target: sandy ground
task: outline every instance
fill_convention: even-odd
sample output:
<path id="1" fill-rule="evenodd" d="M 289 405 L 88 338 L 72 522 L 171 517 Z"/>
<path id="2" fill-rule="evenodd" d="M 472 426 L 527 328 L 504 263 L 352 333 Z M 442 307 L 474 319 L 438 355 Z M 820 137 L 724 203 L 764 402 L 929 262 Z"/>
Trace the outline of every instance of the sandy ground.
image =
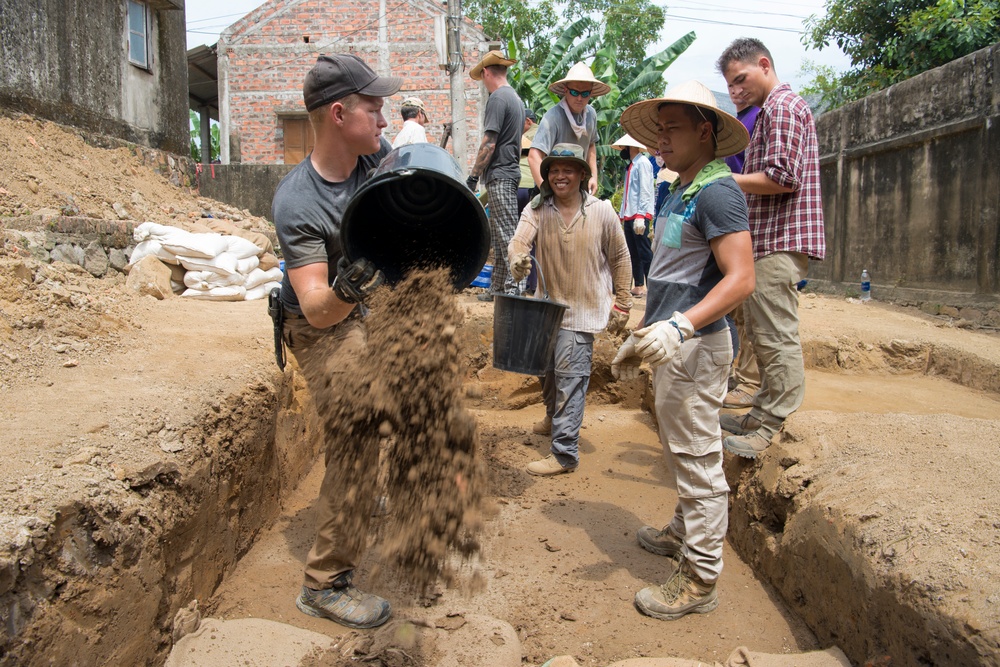
<path id="1" fill-rule="evenodd" d="M 669 625 L 640 615 L 631 604 L 637 589 L 663 578 L 663 561 L 636 546 L 634 532 L 640 525 L 665 523 L 676 497 L 649 414 L 639 409 L 639 396 L 626 396 L 624 403 L 610 404 L 607 390 L 591 393 L 581 445 L 582 465 L 576 474 L 538 480 L 523 472 L 524 465 L 547 452 L 547 439 L 530 433 L 530 426 L 544 415 L 536 380 L 485 368 L 469 378 L 484 389 L 482 400 L 471 402 L 493 473 L 498 515 L 488 525 L 481 567 L 487 579 L 487 591 L 470 597 L 457 590 L 443 591 L 432 607 L 395 600 L 397 617 L 430 618 L 446 613 L 489 614 L 508 621 L 519 633 L 525 663 L 538 665 L 558 654 L 574 655 L 581 664 L 600 665 L 631 657 L 669 655 L 720 662 L 738 645 L 765 652 L 785 653 L 825 648 L 727 546 L 725 572 L 720 584 L 721 607 L 710 615 L 688 617 Z M 312 539 L 311 508 L 323 470 L 318 465 L 286 504 L 284 514 L 241 563 L 208 606 L 209 612 L 222 618 L 266 618 L 331 635 L 344 632 L 332 624 L 304 616 L 294 608 L 294 596 L 301 582 L 301 566 Z M 810 369 L 802 415 L 814 410 L 896 414 L 947 413 L 973 418 L 996 418 L 1000 413 L 996 395 L 931 377 L 907 375 L 856 375 Z M 970 333 L 939 328 L 934 322 L 879 306 L 864 307 L 816 296 L 804 311 L 811 335 L 858 334 L 842 324 L 845 319 L 862 317 L 865 331 L 875 338 L 903 323 L 910 333 L 969 342 Z M 488 308 L 464 296 L 470 322 L 488 316 Z M 392 582 L 375 581 L 366 587 L 394 599 Z M 367 564 L 377 560 L 378 536 L 374 537 Z M 971 342 L 991 349 L 997 341 L 985 339 Z"/>

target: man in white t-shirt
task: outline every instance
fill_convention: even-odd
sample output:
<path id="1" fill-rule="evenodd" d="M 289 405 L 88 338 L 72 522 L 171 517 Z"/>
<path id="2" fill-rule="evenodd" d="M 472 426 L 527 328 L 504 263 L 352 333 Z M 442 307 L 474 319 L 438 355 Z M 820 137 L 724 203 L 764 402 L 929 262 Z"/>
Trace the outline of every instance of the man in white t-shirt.
<path id="1" fill-rule="evenodd" d="M 400 110 L 404 123 L 402 129 L 392 142 L 393 149 L 410 144 L 428 142 L 424 127 L 428 120 L 424 104 L 420 98 L 414 97 L 409 97 L 403 100 Z"/>

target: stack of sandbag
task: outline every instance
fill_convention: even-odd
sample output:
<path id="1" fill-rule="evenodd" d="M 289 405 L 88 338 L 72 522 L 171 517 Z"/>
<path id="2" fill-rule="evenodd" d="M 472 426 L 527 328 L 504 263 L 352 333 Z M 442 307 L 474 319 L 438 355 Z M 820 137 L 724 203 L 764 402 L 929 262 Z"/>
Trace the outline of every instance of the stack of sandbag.
<path id="1" fill-rule="evenodd" d="M 273 258 L 269 240 L 267 249 L 242 236 L 215 233 L 195 233 L 174 227 L 147 222 L 135 228 L 133 237 L 138 242 L 130 258 L 130 263 L 134 264 L 147 255 L 153 255 L 166 264 L 171 266 L 173 290 L 184 297 L 223 301 L 253 300 L 262 298 L 274 287 L 279 286 L 283 276 L 278 266 L 272 265 L 265 268 L 261 266 L 261 257 Z"/>

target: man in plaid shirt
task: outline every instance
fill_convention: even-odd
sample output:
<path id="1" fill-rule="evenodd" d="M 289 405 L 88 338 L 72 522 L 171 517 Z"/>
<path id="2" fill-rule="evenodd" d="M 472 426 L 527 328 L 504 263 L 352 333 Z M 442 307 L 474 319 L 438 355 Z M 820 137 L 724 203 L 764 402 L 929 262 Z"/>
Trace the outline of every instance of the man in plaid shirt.
<path id="1" fill-rule="evenodd" d="M 732 176 L 747 196 L 756 275 L 756 288 L 746 302 L 748 332 L 760 367 L 761 389 L 755 394 L 750 412 L 737 418 L 726 414 L 719 418 L 723 429 L 736 435 L 723 440 L 724 449 L 752 460 L 767 447 L 787 416 L 800 407 L 804 394 L 804 366 L 799 331 L 797 283 L 806 277 L 809 257 L 819 261 L 826 255 L 816 130 L 809 105 L 777 78 L 771 53 L 758 39 L 742 38 L 732 42 L 716 63 L 726 80 L 732 97 L 741 99 L 744 103 L 761 107 L 747 152 L 743 173 Z"/>

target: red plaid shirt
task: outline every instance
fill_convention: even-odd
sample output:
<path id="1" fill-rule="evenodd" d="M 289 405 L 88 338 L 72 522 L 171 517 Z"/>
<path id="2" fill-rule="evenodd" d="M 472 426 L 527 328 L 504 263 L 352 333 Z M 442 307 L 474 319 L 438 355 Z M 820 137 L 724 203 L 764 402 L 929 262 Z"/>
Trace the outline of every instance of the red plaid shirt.
<path id="1" fill-rule="evenodd" d="M 820 260 L 825 257 L 825 236 L 821 195 L 817 135 L 811 110 L 806 102 L 784 82 L 773 89 L 762 106 L 746 153 L 744 174 L 763 172 L 771 180 L 780 185 L 791 188 L 793 192 L 771 195 L 746 194 L 755 260 L 776 252 L 798 252 Z"/>

